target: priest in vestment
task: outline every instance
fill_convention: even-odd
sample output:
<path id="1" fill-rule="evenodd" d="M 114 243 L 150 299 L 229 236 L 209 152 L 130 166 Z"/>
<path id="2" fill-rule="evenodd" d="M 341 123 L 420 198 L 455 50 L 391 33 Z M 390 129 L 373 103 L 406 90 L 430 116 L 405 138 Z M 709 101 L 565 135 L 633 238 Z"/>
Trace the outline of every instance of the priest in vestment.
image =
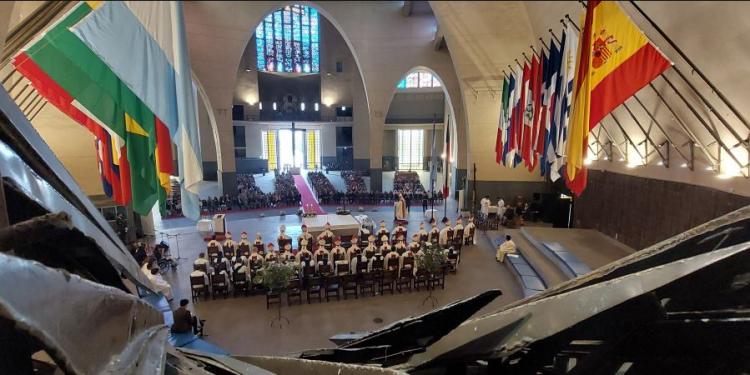
<path id="1" fill-rule="evenodd" d="M 406 221 L 407 215 L 407 211 L 406 202 L 402 194 L 399 193 L 398 197 L 394 203 L 395 216 L 396 220 L 402 221 Z"/>

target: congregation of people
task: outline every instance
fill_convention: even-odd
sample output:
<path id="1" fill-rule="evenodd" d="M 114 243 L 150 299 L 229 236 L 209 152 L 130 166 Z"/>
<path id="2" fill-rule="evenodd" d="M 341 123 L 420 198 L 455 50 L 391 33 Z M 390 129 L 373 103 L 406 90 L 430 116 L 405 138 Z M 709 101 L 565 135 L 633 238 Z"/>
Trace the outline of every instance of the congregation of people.
<path id="1" fill-rule="evenodd" d="M 453 227 L 449 220 L 440 229 L 434 221 L 428 231 L 422 223 L 418 232 L 409 236 L 406 228 L 398 224 L 389 230 L 383 221 L 373 234 L 363 228 L 354 236 L 336 236 L 328 223 L 322 233 L 313 236 L 304 224 L 301 235 L 295 241 L 286 234 L 286 228 L 282 225 L 274 241 L 266 241 L 259 232 L 252 241 L 244 231 L 239 242 L 234 242 L 230 232 L 222 243 L 213 238 L 194 262 L 190 280 L 193 299 L 211 296 L 246 295 L 256 291 L 263 291 L 263 275 L 268 266 L 276 263 L 290 265 L 295 270 L 287 289 L 306 290 L 310 303 L 310 293 L 318 293 L 318 299 L 339 298 L 339 289 L 345 290 L 347 282 L 355 286 L 355 292 L 363 285 L 370 287 L 374 295 L 388 289 L 393 293 L 395 287 L 400 292 L 408 289 L 438 285 L 444 287 L 445 274 L 457 270 L 463 245 L 474 243 L 475 226 L 471 217 L 465 227 L 460 217 Z M 435 246 L 444 251 L 447 260 L 439 274 L 430 274 L 420 267 L 420 257 L 426 246 Z M 365 292 L 360 290 L 354 296 Z"/>
<path id="2" fill-rule="evenodd" d="M 289 207 L 298 207 L 301 197 L 297 189 L 291 174 L 287 172 L 279 172 L 274 179 L 274 191 L 270 193 L 263 193 L 256 184 L 253 174 L 237 174 L 237 194 L 233 195 L 226 194 L 221 196 L 213 197 L 209 197 L 201 200 L 201 210 L 207 214 L 230 211 L 234 209 L 244 210 L 247 209 L 255 209 Z"/>

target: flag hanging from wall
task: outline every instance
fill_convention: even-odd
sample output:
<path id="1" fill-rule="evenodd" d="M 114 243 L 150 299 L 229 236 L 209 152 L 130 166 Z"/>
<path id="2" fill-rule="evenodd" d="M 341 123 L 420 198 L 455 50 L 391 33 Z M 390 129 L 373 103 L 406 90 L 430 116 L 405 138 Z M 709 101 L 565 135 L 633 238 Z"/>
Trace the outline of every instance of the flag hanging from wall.
<path id="1" fill-rule="evenodd" d="M 145 216 L 158 200 L 161 210 L 171 189 L 169 177 L 173 172 L 172 140 L 177 144 L 182 194 L 182 208 L 185 216 L 195 219 L 199 217 L 196 185 L 202 178 L 201 162 L 195 106 L 195 91 L 191 75 L 184 34 L 184 25 L 181 2 L 81 2 L 44 34 L 33 41 L 14 60 L 17 69 L 31 80 L 37 90 L 62 111 L 89 129 L 102 142 L 104 134 L 109 134 L 113 144 L 122 145 L 122 153 L 127 158 L 119 165 L 121 174 L 129 174 L 123 197 L 131 196 L 134 211 Z M 123 165 L 127 165 L 130 171 L 123 171 Z"/>
<path id="2" fill-rule="evenodd" d="M 575 195 L 580 195 L 586 186 L 587 174 L 583 164 L 587 152 L 589 132 L 609 113 L 671 66 L 672 64 L 646 37 L 641 31 L 620 8 L 616 2 L 607 1 L 589 0 L 585 20 L 580 37 L 577 70 L 575 81 L 574 100 L 568 133 L 565 176 L 566 184 Z"/>
<path id="3" fill-rule="evenodd" d="M 507 126 L 508 115 L 509 81 L 507 77 L 503 81 L 501 103 L 501 109 L 499 117 L 495 148 L 496 154 L 496 163 L 501 164 L 503 161 L 505 139 L 504 138 Z"/>

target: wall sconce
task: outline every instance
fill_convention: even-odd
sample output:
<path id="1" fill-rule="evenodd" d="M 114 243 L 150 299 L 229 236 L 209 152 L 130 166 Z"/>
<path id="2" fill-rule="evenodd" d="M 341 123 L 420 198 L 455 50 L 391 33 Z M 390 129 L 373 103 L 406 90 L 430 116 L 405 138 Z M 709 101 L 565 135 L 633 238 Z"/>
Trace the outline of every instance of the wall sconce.
<path id="1" fill-rule="evenodd" d="M 314 103 L 314 111 L 318 112 L 319 110 L 319 103 L 315 102 L 317 103 Z"/>
<path id="2" fill-rule="evenodd" d="M 263 106 L 262 102 L 258 102 L 258 104 L 259 110 L 263 110 Z"/>
<path id="3" fill-rule="evenodd" d="M 341 109 L 342 111 L 346 111 L 346 106 L 342 106 Z"/>
<path id="4" fill-rule="evenodd" d="M 275 102 L 273 102 L 272 107 L 275 112 L 277 109 L 277 103 Z"/>
<path id="5" fill-rule="evenodd" d="M 305 103 L 303 102 L 301 102 L 300 107 L 301 111 L 305 111 Z"/>

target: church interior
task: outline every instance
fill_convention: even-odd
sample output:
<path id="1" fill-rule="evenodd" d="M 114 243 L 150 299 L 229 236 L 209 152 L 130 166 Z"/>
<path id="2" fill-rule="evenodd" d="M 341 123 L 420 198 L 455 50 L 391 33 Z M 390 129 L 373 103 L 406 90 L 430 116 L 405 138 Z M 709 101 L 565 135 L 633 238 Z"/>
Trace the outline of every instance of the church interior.
<path id="1" fill-rule="evenodd" d="M 173 1 L 151 2 L 87 1 L 0 1 L 0 374 L 610 374 L 750 374 L 750 119 L 747 61 L 750 2 L 742 1 Z"/>

